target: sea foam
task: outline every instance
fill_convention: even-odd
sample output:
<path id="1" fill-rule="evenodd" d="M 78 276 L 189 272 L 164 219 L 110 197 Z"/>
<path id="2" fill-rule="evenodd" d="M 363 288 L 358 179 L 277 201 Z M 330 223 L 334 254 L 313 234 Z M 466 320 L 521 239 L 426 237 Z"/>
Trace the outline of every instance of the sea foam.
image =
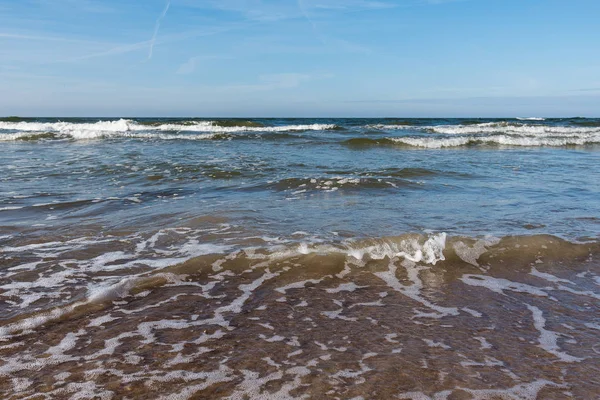
<path id="1" fill-rule="evenodd" d="M 166 123 L 154 125 L 141 124 L 133 120 L 121 119 L 110 121 L 101 121 L 94 123 L 53 122 L 48 123 L 38 122 L 0 122 L 0 141 L 8 141 L 44 138 L 66 138 L 80 140 L 87 140 L 107 138 L 120 138 L 160 139 L 169 140 L 177 139 L 196 140 L 208 140 L 228 137 L 217 135 L 222 134 L 246 132 L 283 132 L 306 131 L 322 131 L 336 128 L 335 124 L 302 124 L 275 126 L 220 126 L 216 121 L 197 121 L 181 123 Z M 177 134 L 182 132 L 187 134 Z"/>

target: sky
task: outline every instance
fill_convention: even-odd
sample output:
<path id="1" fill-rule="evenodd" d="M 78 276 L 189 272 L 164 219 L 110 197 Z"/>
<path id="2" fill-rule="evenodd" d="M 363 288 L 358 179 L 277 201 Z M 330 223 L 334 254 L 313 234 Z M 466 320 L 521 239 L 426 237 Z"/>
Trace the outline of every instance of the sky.
<path id="1" fill-rule="evenodd" d="M 600 116 L 600 0 L 155 0 L 0 0 L 0 114 L 25 116 L 270 117 L 424 117 Z"/>

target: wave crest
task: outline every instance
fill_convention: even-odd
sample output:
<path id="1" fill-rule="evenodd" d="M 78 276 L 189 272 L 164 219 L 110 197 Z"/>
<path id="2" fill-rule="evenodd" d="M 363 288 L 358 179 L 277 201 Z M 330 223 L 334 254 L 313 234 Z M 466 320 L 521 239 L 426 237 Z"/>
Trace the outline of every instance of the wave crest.
<path id="1" fill-rule="evenodd" d="M 108 121 L 100 121 L 93 123 L 51 122 L 0 121 L 0 141 L 12 141 L 43 134 L 54 134 L 58 138 L 69 138 L 77 140 L 112 138 L 168 139 L 189 139 L 193 140 L 212 139 L 223 139 L 223 136 L 213 136 L 220 134 L 228 134 L 248 132 L 265 133 L 314 131 L 333 130 L 338 126 L 331 124 L 307 124 L 272 126 L 264 126 L 258 122 L 231 120 L 205 121 L 141 122 L 125 119 Z M 201 133 L 206 134 L 193 136 L 194 133 Z"/>

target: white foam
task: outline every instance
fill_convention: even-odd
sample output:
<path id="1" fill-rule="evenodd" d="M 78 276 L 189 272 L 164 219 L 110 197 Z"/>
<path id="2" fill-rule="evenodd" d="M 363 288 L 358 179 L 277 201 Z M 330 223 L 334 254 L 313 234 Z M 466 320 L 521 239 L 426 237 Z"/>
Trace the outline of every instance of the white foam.
<path id="1" fill-rule="evenodd" d="M 421 128 L 419 126 L 403 125 L 399 125 L 379 124 L 376 124 L 372 125 L 368 125 L 365 127 L 370 129 L 389 130 L 412 130 Z"/>
<path id="2" fill-rule="evenodd" d="M 398 337 L 398 335 L 394 333 L 390 333 L 392 334 L 386 334 L 385 336 L 385 340 L 390 343 L 400 343 L 400 342 L 394 339 Z"/>
<path id="3" fill-rule="evenodd" d="M 4 207 L 0 207 L 0 211 L 9 211 L 16 210 L 24 208 L 25 207 L 17 206 L 6 206 Z"/>
<path id="4" fill-rule="evenodd" d="M 557 284 L 557 290 L 559 290 L 571 293 L 577 295 L 589 297 L 599 300 L 600 300 L 600 294 L 590 291 L 579 291 L 559 284 L 558 286 Z"/>
<path id="5" fill-rule="evenodd" d="M 58 381 L 62 381 L 64 382 L 67 378 L 71 376 L 71 373 L 67 372 L 61 372 L 63 373 L 59 373 L 55 375 L 54 374 L 54 378 Z"/>
<path id="6" fill-rule="evenodd" d="M 347 317 L 343 315 L 341 315 L 344 310 L 343 306 L 342 308 L 332 311 L 325 311 L 321 312 L 321 315 L 325 316 L 330 319 L 338 319 L 350 322 L 354 322 L 358 321 L 358 318 L 352 317 Z"/>
<path id="7" fill-rule="evenodd" d="M 489 343 L 485 337 L 474 337 L 475 340 L 479 341 L 481 346 L 480 348 L 483 350 L 491 349 L 493 346 Z"/>
<path id="8" fill-rule="evenodd" d="M 55 304 L 68 302 L 71 296 L 87 284 L 93 282 L 93 286 L 88 286 L 88 297 L 86 302 L 103 301 L 123 297 L 135 283 L 137 278 L 135 271 L 144 273 L 150 269 L 160 269 L 182 263 L 194 257 L 215 253 L 221 254 L 229 250 L 231 246 L 202 243 L 197 237 L 203 232 L 190 230 L 183 232 L 177 232 L 176 245 L 170 245 L 166 248 L 155 248 L 160 237 L 166 234 L 168 230 L 163 230 L 140 243 L 140 235 L 135 235 L 125 238 L 102 237 L 98 238 L 83 237 L 71 240 L 36 243 L 18 246 L 6 246 L 0 249 L 2 253 L 28 254 L 39 258 L 39 260 L 15 266 L 5 271 L 4 278 L 10 278 L 11 274 L 24 270 L 38 270 L 38 277 L 30 281 L 7 279 L 5 284 L 0 284 L 3 298 L 11 298 L 10 307 L 35 310 L 32 306 L 36 305 L 39 300 L 51 301 Z M 128 242 L 138 243 L 134 251 L 112 251 L 87 259 L 69 259 L 62 254 L 79 250 L 86 250 L 102 244 L 119 245 Z M 31 329 L 43 324 L 42 320 L 50 320 L 73 311 L 67 307 L 63 311 L 55 310 L 20 322 L 21 326 Z M 115 277 L 106 275 L 106 271 L 125 270 L 132 280 L 115 281 Z M 0 328 L 0 337 L 17 326 Z M 166 280 L 171 284 L 183 284 L 172 276 Z M 96 271 L 104 274 L 92 280 L 88 277 Z M 211 288 L 207 287 L 202 289 L 204 295 L 208 296 L 207 291 Z M 79 302 L 75 306 L 86 304 Z M 56 257 L 61 261 L 53 261 Z"/>
<path id="9" fill-rule="evenodd" d="M 585 323 L 584 325 L 589 328 L 597 330 L 600 330 L 600 324 L 596 323 Z"/>
<path id="10" fill-rule="evenodd" d="M 421 291 L 424 287 L 423 282 L 419 276 L 420 271 L 427 267 L 420 267 L 409 261 L 402 262 L 402 265 L 406 270 L 408 277 L 412 284 L 410 285 L 402 285 L 396 275 L 397 267 L 392 259 L 389 264 L 388 271 L 375 273 L 373 274 L 381 279 L 392 289 L 406 296 L 428 308 L 436 313 L 422 314 L 419 316 L 426 317 L 440 318 L 444 316 L 458 315 L 460 311 L 455 307 L 443 307 L 432 303 L 421 295 Z"/>
<path id="11" fill-rule="evenodd" d="M 344 243 L 339 247 L 334 246 L 303 243 L 294 248 L 290 247 L 274 246 L 268 255 L 257 253 L 251 248 L 243 250 L 249 259 L 266 259 L 273 261 L 289 258 L 300 255 L 317 254 L 342 254 L 355 260 L 361 261 L 367 256 L 371 259 L 380 260 L 386 258 L 402 257 L 411 261 L 435 265 L 439 261 L 445 260 L 444 251 L 447 234 L 442 232 L 428 237 L 422 245 L 417 238 L 411 238 L 398 241 L 391 239 L 382 239 L 371 245 L 367 245 L 350 241 Z M 344 271 L 336 276 L 341 278 L 351 272 L 350 265 L 345 265 Z M 268 261 L 257 265 L 261 267 L 268 265 Z"/>
<path id="12" fill-rule="evenodd" d="M 530 274 L 537 277 L 541 278 L 550 282 L 557 283 L 567 283 L 575 285 L 574 283 L 568 280 L 559 278 L 553 275 L 546 273 L 541 272 L 539 271 L 534 267 L 532 267 Z"/>
<path id="13" fill-rule="evenodd" d="M 50 321 L 55 320 L 71 312 L 77 307 L 85 304 L 85 302 L 78 302 L 68 306 L 54 309 L 50 311 L 38 314 L 32 317 L 26 318 L 14 323 L 6 325 L 0 327 L 0 340 L 5 340 L 9 338 L 14 334 L 18 332 L 32 330 Z"/>
<path id="14" fill-rule="evenodd" d="M 541 310 L 533 305 L 526 304 L 527 308 L 532 312 L 535 327 L 540 333 L 539 342 L 539 346 L 550 354 L 552 354 L 564 362 L 579 362 L 583 360 L 582 358 L 577 358 L 561 351 L 558 343 L 559 334 L 555 332 L 545 329 L 546 321 Z"/>
<path id="15" fill-rule="evenodd" d="M 271 324 L 265 323 L 258 323 L 258 325 L 270 330 L 274 330 L 275 329 Z"/>
<path id="16" fill-rule="evenodd" d="M 285 340 L 286 338 L 282 336 L 278 335 L 275 335 L 271 337 L 268 337 L 262 334 L 259 334 L 259 338 L 260 338 L 265 341 L 271 343 L 276 342 L 280 342 Z"/>
<path id="17" fill-rule="evenodd" d="M 367 286 L 359 286 L 354 283 L 355 282 L 352 282 L 348 283 L 340 284 L 338 287 L 334 288 L 325 289 L 327 293 L 331 293 L 330 294 L 342 292 L 344 291 L 353 292 L 358 289 L 365 288 L 369 287 Z"/>
<path id="18" fill-rule="evenodd" d="M 369 372 L 373 370 L 373 369 L 367 366 L 364 362 L 365 359 L 378 355 L 375 353 L 366 353 L 359 362 L 360 370 L 353 370 L 347 369 L 339 371 L 332 375 L 331 378 L 335 379 L 338 378 L 356 378 Z"/>
<path id="19" fill-rule="evenodd" d="M 348 307 L 350 309 L 361 306 L 364 307 L 381 307 L 386 306 L 380 298 L 379 300 L 370 302 L 356 303 Z"/>
<path id="20" fill-rule="evenodd" d="M 460 280 L 467 285 L 474 286 L 483 287 L 497 293 L 504 294 L 505 290 L 530 294 L 543 297 L 548 297 L 548 294 L 543 289 L 529 285 L 500 278 L 496 278 L 488 276 L 467 274 L 462 276 Z"/>
<path id="21" fill-rule="evenodd" d="M 441 348 L 446 350 L 451 349 L 451 347 L 441 342 L 436 342 L 432 340 L 423 338 L 422 340 L 430 347 L 436 347 Z"/>
<path id="22" fill-rule="evenodd" d="M 451 135 L 462 134 L 490 134 L 488 133 L 519 135 L 526 135 L 539 137 L 550 136 L 567 136 L 592 135 L 600 133 L 600 127 L 570 127 L 526 124 L 526 123 L 489 122 L 491 123 L 486 123 L 467 125 L 445 125 L 421 127 L 420 129 L 440 134 L 447 134 Z"/>
<path id="23" fill-rule="evenodd" d="M 421 262 L 434 265 L 439 261 L 445 260 L 443 252 L 445 248 L 446 237 L 446 233 L 439 233 L 428 238 L 423 245 L 420 245 L 416 239 L 411 239 L 403 240 L 399 243 L 392 241 L 383 241 L 371 246 L 354 248 L 350 245 L 348 251 L 348 255 L 360 260 L 362 260 L 366 254 L 372 259 L 380 260 L 387 257 L 390 258 L 402 257 L 413 262 Z"/>
<path id="24" fill-rule="evenodd" d="M 538 393 L 547 386 L 562 388 L 567 387 L 564 385 L 560 385 L 550 381 L 544 380 L 538 380 L 530 383 L 523 383 L 513 387 L 505 389 L 483 389 L 479 390 L 463 388 L 457 388 L 471 395 L 471 400 L 493 400 L 497 399 L 510 400 L 539 400 Z M 452 395 L 453 390 L 446 390 L 441 392 L 435 393 L 431 396 L 426 395 L 421 392 L 417 392 L 403 393 L 396 396 L 397 399 L 414 400 L 448 400 L 450 395 Z"/>
<path id="25" fill-rule="evenodd" d="M 73 349 L 76 345 L 79 336 L 83 335 L 85 332 L 84 330 L 80 330 L 78 333 L 70 332 L 63 338 L 59 344 L 53 347 L 49 348 L 46 352 L 51 355 L 56 357 L 57 356 L 62 356 L 65 352 Z"/>
<path id="26" fill-rule="evenodd" d="M 113 317 L 109 314 L 92 319 L 87 326 L 90 327 L 98 327 L 103 325 L 106 323 L 116 320 L 120 319 L 120 317 Z"/>
<path id="27" fill-rule="evenodd" d="M 79 360 L 79 357 L 70 356 L 63 353 L 73 349 L 76 345 L 78 338 L 85 334 L 85 330 L 81 330 L 76 333 L 70 332 L 55 346 L 49 347 L 46 351 L 47 357 L 37 358 L 27 355 L 21 358 L 14 358 L 4 359 L 5 363 L 0 366 L 0 376 L 10 376 L 15 372 L 24 371 L 37 371 L 45 367 L 60 364 L 66 362 Z"/>
<path id="28" fill-rule="evenodd" d="M 321 131 L 335 128 L 334 124 L 307 124 L 261 127 L 253 127 L 239 126 L 223 127 L 212 121 L 200 121 L 189 124 L 162 124 L 154 126 L 140 124 L 132 120 L 121 119 L 114 121 L 101 121 L 94 123 L 80 123 L 58 122 L 47 123 L 35 122 L 0 122 L 0 141 L 12 141 L 21 139 L 35 134 L 52 133 L 60 137 L 82 140 L 89 140 L 107 138 L 134 138 L 172 140 L 176 139 L 191 140 L 207 140 L 220 138 L 219 134 L 246 132 L 283 132 L 306 131 Z M 178 132 L 189 132 L 188 134 L 182 134 Z M 165 132 L 176 132 L 178 133 L 163 133 Z"/>
<path id="29" fill-rule="evenodd" d="M 32 381 L 26 378 L 12 378 L 13 391 L 16 393 L 22 392 L 29 388 L 33 383 Z"/>
<path id="30" fill-rule="evenodd" d="M 470 247 L 461 241 L 456 242 L 453 244 L 453 248 L 458 257 L 464 261 L 472 265 L 479 267 L 478 259 L 482 255 L 487 252 L 487 247 L 497 243 L 497 240 L 486 239 L 484 240 L 479 240 Z"/>
<path id="31" fill-rule="evenodd" d="M 127 296 L 129 292 L 143 277 L 134 277 L 124 279 L 112 285 L 103 285 L 90 288 L 87 296 L 85 300 L 79 301 L 66 306 L 60 307 L 25 318 L 11 324 L 5 325 L 0 327 L 0 340 L 9 338 L 14 334 L 23 331 L 28 331 L 69 314 L 78 308 L 92 303 L 109 301 Z M 178 278 L 172 274 L 158 274 L 157 277 L 165 278 L 168 281 Z"/>
<path id="32" fill-rule="evenodd" d="M 114 397 L 114 392 L 107 390 L 100 390 L 94 382 L 86 382 L 84 383 L 70 383 L 63 387 L 57 389 L 51 392 L 56 398 L 67 398 L 63 396 L 67 394 L 72 394 L 69 398 L 69 400 L 80 400 L 87 399 L 91 400 L 95 399 L 104 400 L 112 400 Z"/>
<path id="33" fill-rule="evenodd" d="M 545 121 L 545 118 L 539 117 L 518 117 L 515 119 L 519 120 L 526 121 Z"/>
<path id="34" fill-rule="evenodd" d="M 578 145 L 595 144 L 600 143 L 600 132 L 597 134 L 590 134 L 577 137 L 517 137 L 506 135 L 468 136 L 464 136 L 452 138 L 444 137 L 424 137 L 416 138 L 412 137 L 394 138 L 387 138 L 391 141 L 416 147 L 435 149 L 465 146 L 471 144 L 484 143 L 508 146 L 527 147 L 537 147 L 541 146 L 554 147 L 559 147 L 571 145 Z"/>
<path id="35" fill-rule="evenodd" d="M 460 365 L 464 367 L 499 367 L 504 366 L 503 362 L 492 357 L 485 356 L 483 362 L 479 362 L 471 360 L 465 361 L 460 362 Z"/>
<path id="36" fill-rule="evenodd" d="M 277 400 L 285 400 L 298 398 L 290 393 L 301 386 L 301 381 L 302 377 L 309 375 L 310 371 L 307 367 L 297 366 L 288 369 L 284 372 L 280 370 L 260 378 L 260 373 L 247 370 L 242 370 L 243 377 L 243 381 L 237 385 L 236 390 L 229 396 L 223 399 L 235 400 L 254 399 Z M 291 381 L 287 378 L 284 383 L 276 393 L 261 389 L 270 382 L 283 379 L 285 375 L 291 375 L 295 378 Z"/>
<path id="37" fill-rule="evenodd" d="M 186 400 L 192 397 L 196 393 L 218 383 L 228 382 L 233 380 L 235 378 L 232 374 L 232 370 L 224 365 L 220 365 L 218 370 L 207 372 L 192 373 L 187 371 L 172 371 L 160 377 L 155 377 L 154 380 L 165 382 L 170 382 L 176 380 L 182 380 L 187 381 L 204 379 L 204 382 L 200 384 L 186 385 L 181 391 L 169 395 L 160 397 L 161 400 Z"/>

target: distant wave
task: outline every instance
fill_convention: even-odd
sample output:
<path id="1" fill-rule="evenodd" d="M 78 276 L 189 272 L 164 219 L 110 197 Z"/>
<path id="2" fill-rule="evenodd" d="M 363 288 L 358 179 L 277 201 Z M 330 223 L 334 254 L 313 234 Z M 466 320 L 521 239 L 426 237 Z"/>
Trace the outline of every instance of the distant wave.
<path id="1" fill-rule="evenodd" d="M 386 130 L 406 130 L 421 131 L 430 133 L 451 134 L 467 134 L 490 133 L 521 134 L 562 134 L 567 135 L 571 134 L 594 133 L 600 133 L 600 128 L 591 124 L 588 126 L 552 126 L 540 124 L 531 124 L 516 122 L 503 121 L 499 122 L 473 123 L 466 124 L 444 125 L 411 126 L 407 125 L 368 125 L 369 129 Z"/>
<path id="2" fill-rule="evenodd" d="M 232 120 L 223 120 L 205 121 L 191 120 L 185 121 L 179 120 L 163 121 L 134 121 L 141 125 L 157 127 L 166 124 L 171 124 L 188 126 L 192 126 L 204 123 L 209 123 L 213 126 L 224 127 L 257 127 L 255 128 L 265 127 L 266 125 L 262 123 L 250 120 L 230 119 Z"/>
<path id="3" fill-rule="evenodd" d="M 369 128 L 384 131 L 394 131 L 403 130 L 408 132 L 393 137 L 373 138 L 360 137 L 347 140 L 344 144 L 355 147 L 360 146 L 389 145 L 418 147 L 423 148 L 442 148 L 480 145 L 525 146 L 534 147 L 546 146 L 550 147 L 587 145 L 600 143 L 600 127 L 590 124 L 586 126 L 569 126 L 527 123 L 511 121 L 496 121 L 472 124 L 413 126 L 383 125 L 369 126 Z"/>
<path id="4" fill-rule="evenodd" d="M 169 140 L 226 140 L 230 138 L 230 135 L 223 133 L 185 134 L 152 133 L 136 132 L 118 132 L 102 131 L 80 130 L 71 130 L 67 132 L 41 132 L 43 133 L 32 132 L 0 133 L 0 141 L 26 141 L 49 140 L 66 140 L 64 139 L 77 140 L 111 139 L 120 138 L 154 139 Z"/>
<path id="5" fill-rule="evenodd" d="M 412 147 L 435 149 L 444 148 L 483 145 L 511 146 L 520 147 L 548 147 L 579 146 L 596 144 L 600 144 L 600 134 L 592 135 L 583 135 L 566 137 L 562 136 L 529 136 L 519 137 L 501 134 L 496 134 L 492 135 L 467 135 L 451 137 L 445 136 L 411 137 L 390 137 L 378 139 L 360 138 L 350 139 L 342 143 L 348 146 L 353 147 L 376 146 L 389 146 Z"/>
<path id="6" fill-rule="evenodd" d="M 0 141 L 69 138 L 78 140 L 122 137 L 129 138 L 183 139 L 194 140 L 216 139 L 225 138 L 214 135 L 242 132 L 283 132 L 332 130 L 338 127 L 333 124 L 308 124 L 273 126 L 266 126 L 250 121 L 180 121 L 169 123 L 138 122 L 133 120 L 121 119 L 112 121 L 101 121 L 93 123 L 55 122 L 45 123 L 41 122 L 9 121 L 0 121 Z M 178 135 L 178 133 L 204 133 L 204 135 Z"/>
<path id="7" fill-rule="evenodd" d="M 591 144 L 600 144 L 600 135 L 588 137 L 515 137 L 507 135 L 495 135 L 491 136 L 466 136 L 450 138 L 446 137 L 440 137 L 412 138 L 408 137 L 398 138 L 389 138 L 394 144 L 433 149 L 479 145 L 493 145 L 508 146 L 531 147 L 550 147 L 573 146 L 579 146 Z"/>
<path id="8" fill-rule="evenodd" d="M 491 123 L 484 123 L 473 125 L 445 125 L 421 127 L 416 129 L 426 130 L 430 132 L 444 134 L 470 134 L 493 133 L 521 135 L 557 135 L 568 136 L 584 134 L 600 134 L 600 129 L 592 127 L 576 127 L 560 126 L 534 125 L 521 123 L 501 122 L 493 122 Z"/>
<path id="9" fill-rule="evenodd" d="M 526 121 L 544 121 L 547 119 L 540 117 L 518 117 L 515 119 L 519 120 Z"/>
<path id="10" fill-rule="evenodd" d="M 406 121 L 392 121 L 392 125 L 384 124 L 363 125 L 358 129 L 348 129 L 335 124 L 314 123 L 265 126 L 263 122 L 248 120 L 183 120 L 139 121 L 128 119 L 93 122 L 60 121 L 0 121 L 0 141 L 92 140 L 129 138 L 147 140 L 192 140 L 196 141 L 227 140 L 278 140 L 301 139 L 308 137 L 298 133 L 309 131 L 318 132 L 329 131 L 330 135 L 322 135 L 317 138 L 319 142 L 338 143 L 355 148 L 367 146 L 398 146 L 428 148 L 439 148 L 484 145 L 519 146 L 580 146 L 600 143 L 600 128 L 595 120 L 586 120 L 586 125 L 572 124 L 568 121 L 537 122 L 503 121 L 479 122 L 467 120 L 457 124 L 423 125 L 405 125 Z M 334 132 L 345 128 L 343 140 Z"/>

